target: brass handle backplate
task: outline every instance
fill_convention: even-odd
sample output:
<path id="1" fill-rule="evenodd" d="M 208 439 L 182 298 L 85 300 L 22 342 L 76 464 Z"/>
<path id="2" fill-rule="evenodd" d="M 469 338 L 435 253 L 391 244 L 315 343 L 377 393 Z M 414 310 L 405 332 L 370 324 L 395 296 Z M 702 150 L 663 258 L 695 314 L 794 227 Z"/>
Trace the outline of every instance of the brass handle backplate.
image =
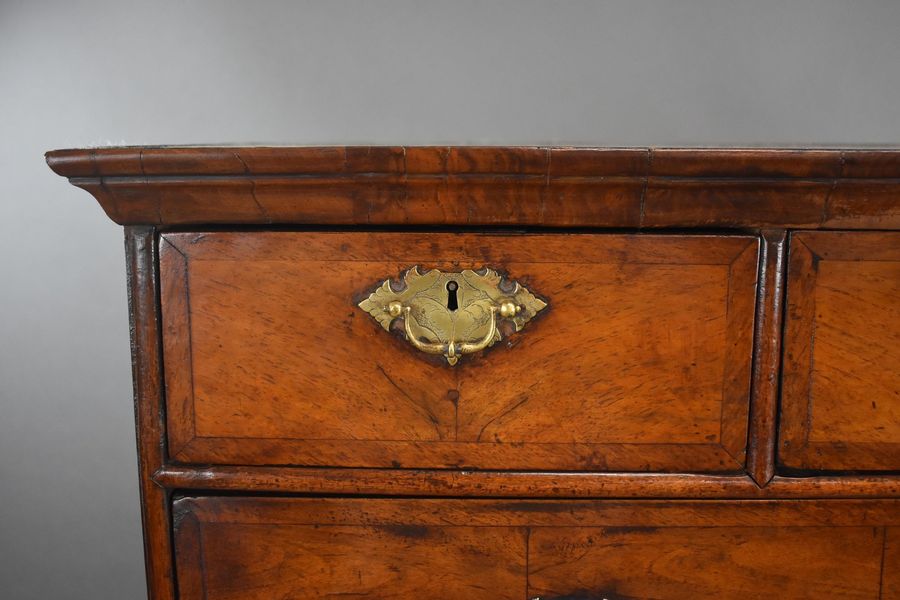
<path id="1" fill-rule="evenodd" d="M 474 353 L 489 347 L 502 339 L 499 322 L 507 321 L 518 331 L 548 304 L 517 283 L 503 278 L 496 270 L 488 268 L 447 273 L 434 269 L 423 273 L 415 266 L 407 270 L 395 286 L 389 278 L 381 284 L 358 306 L 368 313 L 388 332 L 396 319 L 403 319 L 403 330 L 409 343 L 423 353 L 444 355 L 450 365 L 455 365 L 462 355 Z"/>

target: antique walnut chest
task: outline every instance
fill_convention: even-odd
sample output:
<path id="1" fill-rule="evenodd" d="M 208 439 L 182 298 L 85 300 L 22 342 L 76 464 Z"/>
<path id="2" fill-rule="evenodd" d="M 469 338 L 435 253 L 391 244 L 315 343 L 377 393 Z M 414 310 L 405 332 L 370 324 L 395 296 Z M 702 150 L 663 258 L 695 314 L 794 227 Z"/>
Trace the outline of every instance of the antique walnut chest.
<path id="1" fill-rule="evenodd" d="M 128 147 L 49 152 L 51 169 L 94 195 L 111 219 L 125 227 L 142 500 L 149 590 L 153 600 L 361 598 L 517 599 L 720 598 L 900 598 L 900 151 L 413 147 L 193 148 Z"/>

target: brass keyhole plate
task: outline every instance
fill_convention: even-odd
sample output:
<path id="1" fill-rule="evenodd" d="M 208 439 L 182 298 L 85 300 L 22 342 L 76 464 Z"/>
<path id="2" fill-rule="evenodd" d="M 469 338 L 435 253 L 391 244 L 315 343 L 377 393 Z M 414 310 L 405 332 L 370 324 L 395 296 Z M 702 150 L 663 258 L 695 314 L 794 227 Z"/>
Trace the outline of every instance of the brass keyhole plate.
<path id="1" fill-rule="evenodd" d="M 496 270 L 489 268 L 448 273 L 435 269 L 421 272 L 417 265 L 406 271 L 400 279 L 402 288 L 398 291 L 393 288 L 389 279 L 384 281 L 358 306 L 375 319 L 388 332 L 395 319 L 403 319 L 407 341 L 424 353 L 444 355 L 450 365 L 456 365 L 461 355 L 474 353 L 490 346 L 503 338 L 497 322 L 502 321 L 510 322 L 516 332 L 521 331 L 525 324 L 547 306 L 546 302 L 537 297 L 519 283 L 504 279 Z"/>

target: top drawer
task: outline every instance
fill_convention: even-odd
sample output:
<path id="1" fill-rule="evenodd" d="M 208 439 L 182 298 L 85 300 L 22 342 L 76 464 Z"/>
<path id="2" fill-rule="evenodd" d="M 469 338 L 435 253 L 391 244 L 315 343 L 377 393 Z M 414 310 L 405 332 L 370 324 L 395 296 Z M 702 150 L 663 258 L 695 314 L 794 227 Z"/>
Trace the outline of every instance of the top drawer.
<path id="1" fill-rule="evenodd" d="M 160 241 L 161 293 L 169 450 L 175 461 L 214 464 L 621 471 L 736 471 L 743 466 L 746 441 L 758 240 L 747 236 L 527 235 L 245 232 L 165 234 Z M 386 279 L 398 280 L 412 266 L 450 273 L 490 267 L 520 283 L 548 304 L 519 332 L 497 315 L 502 341 L 451 366 L 444 356 L 423 353 L 406 341 L 401 313 L 389 333 L 357 304 Z"/>
<path id="2" fill-rule="evenodd" d="M 900 470 L 900 233 L 826 232 L 801 232 L 791 236 L 781 418 L 780 461 L 787 468 L 815 470 Z"/>

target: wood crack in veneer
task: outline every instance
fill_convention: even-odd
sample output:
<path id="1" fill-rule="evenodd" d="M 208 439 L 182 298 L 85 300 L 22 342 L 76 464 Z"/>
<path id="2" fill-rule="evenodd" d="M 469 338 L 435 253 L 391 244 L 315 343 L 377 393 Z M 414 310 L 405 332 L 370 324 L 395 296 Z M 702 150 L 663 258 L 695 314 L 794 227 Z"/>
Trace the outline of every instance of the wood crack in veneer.
<path id="1" fill-rule="evenodd" d="M 112 220 L 125 225 L 141 494 L 150 600 L 244 600 L 358 597 L 423 598 L 899 598 L 900 584 L 900 150 L 665 149 L 409 147 L 134 147 L 50 151 L 49 166 L 95 196 Z M 414 268 L 442 284 L 406 307 L 365 303 L 375 285 Z M 540 314 L 512 336 L 527 303 L 501 284 L 513 280 L 540 297 Z M 452 275 L 496 272 L 500 287 L 461 286 Z"/>

